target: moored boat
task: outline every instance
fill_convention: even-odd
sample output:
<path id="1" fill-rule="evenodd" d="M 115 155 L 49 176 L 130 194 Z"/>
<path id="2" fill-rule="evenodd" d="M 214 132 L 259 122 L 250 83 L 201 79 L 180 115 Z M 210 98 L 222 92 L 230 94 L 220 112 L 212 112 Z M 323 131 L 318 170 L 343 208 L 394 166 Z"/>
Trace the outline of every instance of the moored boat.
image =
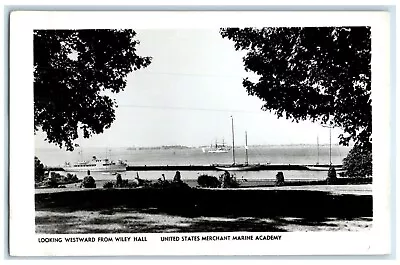
<path id="1" fill-rule="evenodd" d="M 115 161 L 107 159 L 99 159 L 95 156 L 93 156 L 92 160 L 88 161 L 80 161 L 72 164 L 68 162 L 67 162 L 63 168 L 66 172 L 81 172 L 91 170 L 89 171 L 96 172 L 121 172 L 126 171 L 127 165 L 127 163 L 121 160 Z"/>
<path id="2" fill-rule="evenodd" d="M 231 148 L 226 147 L 223 139 L 222 145 L 218 145 L 217 141 L 215 142 L 215 146 L 211 145 L 210 148 L 210 150 L 208 150 L 208 153 L 228 153 L 230 149 Z M 202 151 L 205 152 L 205 150 Z"/>
<path id="3" fill-rule="evenodd" d="M 229 150 L 225 149 L 219 148 L 221 149 L 209 150 L 208 153 L 228 153 L 228 151 Z"/>
<path id="4" fill-rule="evenodd" d="M 260 169 L 261 165 L 259 164 L 245 165 L 247 164 L 240 165 L 242 164 L 234 164 L 236 165 L 222 166 L 218 166 L 214 167 L 218 170 L 225 171 L 256 171 Z"/>
<path id="5" fill-rule="evenodd" d="M 330 166 L 329 165 L 327 166 L 320 165 L 316 165 L 314 166 L 307 166 L 307 169 L 311 171 L 329 171 Z M 345 171 L 341 168 L 343 167 L 335 167 L 337 166 L 334 167 L 337 172 L 341 171 Z"/>
<path id="6" fill-rule="evenodd" d="M 231 116 L 232 142 L 232 151 L 233 165 L 219 166 L 214 167 L 218 170 L 229 171 L 253 171 L 260 170 L 261 166 L 260 164 L 249 164 L 248 159 L 248 153 L 247 134 L 247 130 L 245 133 L 245 155 L 246 159 L 245 164 L 236 164 L 235 153 L 234 130 L 233 117 L 234 116 Z"/>

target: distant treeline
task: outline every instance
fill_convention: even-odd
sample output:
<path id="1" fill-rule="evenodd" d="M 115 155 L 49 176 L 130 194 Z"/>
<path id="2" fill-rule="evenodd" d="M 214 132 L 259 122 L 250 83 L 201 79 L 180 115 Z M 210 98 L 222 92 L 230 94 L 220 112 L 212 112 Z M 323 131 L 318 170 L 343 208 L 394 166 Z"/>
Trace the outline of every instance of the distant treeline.
<path id="1" fill-rule="evenodd" d="M 189 149 L 204 148 L 208 148 L 211 146 L 209 145 L 203 145 L 195 147 L 194 146 L 192 147 L 180 145 L 162 145 L 164 146 L 144 147 L 128 147 L 127 150 L 158 150 L 179 149 Z M 290 146 L 295 147 L 313 147 L 318 145 L 316 144 L 272 144 L 270 145 L 266 144 L 262 144 L 258 145 L 257 144 L 253 145 L 249 145 L 249 147 L 263 148 L 264 147 L 278 147 L 276 146 L 286 147 Z M 240 146 L 235 146 L 235 149 L 240 149 L 245 147 L 243 146 L 238 145 Z M 321 144 L 318 146 L 322 147 L 325 146 L 329 147 L 329 144 Z M 342 147 L 340 145 L 332 144 L 332 146 L 338 146 Z M 230 145 L 224 145 L 227 147 L 233 147 Z"/>
<path id="2" fill-rule="evenodd" d="M 184 146 L 180 145 L 162 145 L 164 146 L 148 147 L 130 147 L 126 149 L 131 150 L 160 150 L 177 149 L 190 149 L 191 147 Z"/>

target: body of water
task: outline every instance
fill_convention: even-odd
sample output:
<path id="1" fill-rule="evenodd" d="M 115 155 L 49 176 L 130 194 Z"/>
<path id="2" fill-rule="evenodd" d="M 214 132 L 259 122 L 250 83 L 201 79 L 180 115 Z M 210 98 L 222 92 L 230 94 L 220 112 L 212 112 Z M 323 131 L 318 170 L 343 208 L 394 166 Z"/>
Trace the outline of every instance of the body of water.
<path id="1" fill-rule="evenodd" d="M 207 165 L 217 163 L 232 163 L 232 153 L 209 153 L 201 148 L 173 149 L 161 149 L 143 150 L 123 148 L 90 148 L 82 150 L 76 150 L 72 153 L 57 149 L 36 149 L 36 156 L 47 166 L 63 166 L 65 162 L 75 162 L 81 160 L 90 160 L 94 155 L 99 158 L 103 158 L 107 157 L 114 160 L 121 159 L 133 166 L 148 165 Z M 329 146 L 313 146 L 297 145 L 295 146 L 268 146 L 250 147 L 249 152 L 249 163 L 293 164 L 308 165 L 316 164 L 318 162 L 321 164 L 329 164 Z M 128 171 L 121 174 L 123 179 L 134 179 L 138 173 L 141 179 L 156 180 L 161 177 L 161 174 L 165 174 L 166 179 L 173 179 L 175 171 Z M 325 179 L 327 175 L 327 171 L 309 171 L 287 170 L 283 172 L 286 179 L 296 180 L 294 179 L 306 180 Z M 249 171 L 247 172 L 238 172 L 234 173 L 237 179 L 255 180 L 264 179 L 275 179 L 276 171 Z M 346 156 L 350 149 L 349 147 L 337 146 L 332 146 L 332 164 L 342 164 L 342 159 Z M 223 172 L 219 171 L 181 171 L 182 180 L 191 180 L 196 179 L 201 174 L 213 175 L 218 177 Z M 97 180 L 115 180 L 117 176 L 105 173 L 91 172 L 92 176 Z M 245 148 L 235 148 L 236 163 L 245 163 Z M 83 178 L 87 172 L 76 172 L 78 178 Z"/>

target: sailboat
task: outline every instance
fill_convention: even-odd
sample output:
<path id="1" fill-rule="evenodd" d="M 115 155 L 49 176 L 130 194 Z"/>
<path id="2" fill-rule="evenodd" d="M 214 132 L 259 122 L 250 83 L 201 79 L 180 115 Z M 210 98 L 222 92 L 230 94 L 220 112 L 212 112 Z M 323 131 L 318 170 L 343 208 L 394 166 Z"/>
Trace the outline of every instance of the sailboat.
<path id="1" fill-rule="evenodd" d="M 250 165 L 248 162 L 248 155 L 247 134 L 247 130 L 245 133 L 245 149 L 246 159 L 245 164 L 236 164 L 235 155 L 234 131 L 234 129 L 233 116 L 231 116 L 232 123 L 232 152 L 233 164 L 228 166 L 217 166 L 216 168 L 217 170 L 230 171 L 252 171 L 259 170 L 261 166 L 260 164 L 254 164 Z"/>
<path id="2" fill-rule="evenodd" d="M 332 137 L 331 133 L 332 127 L 329 127 L 330 130 L 329 135 L 329 166 L 325 165 L 320 165 L 319 162 L 319 139 L 317 136 L 317 157 L 318 157 L 316 165 L 312 166 L 307 166 L 308 170 L 315 171 L 329 171 L 329 169 L 332 165 Z M 343 169 L 341 168 L 336 168 L 336 171 L 340 171 Z"/>

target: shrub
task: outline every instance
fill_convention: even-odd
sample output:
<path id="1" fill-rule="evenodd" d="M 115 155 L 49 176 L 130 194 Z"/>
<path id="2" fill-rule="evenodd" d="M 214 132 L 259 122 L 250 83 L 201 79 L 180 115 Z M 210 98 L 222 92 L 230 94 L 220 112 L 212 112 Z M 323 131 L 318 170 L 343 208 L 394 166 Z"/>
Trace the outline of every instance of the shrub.
<path id="1" fill-rule="evenodd" d="M 232 176 L 228 182 L 225 182 L 224 180 L 224 187 L 227 188 L 237 188 L 241 185 L 240 184 L 237 180 L 235 176 Z"/>
<path id="2" fill-rule="evenodd" d="M 235 176 L 231 176 L 229 172 L 227 171 L 226 171 L 220 176 L 220 180 L 222 181 L 222 187 L 225 188 L 236 188 L 240 186 L 240 184 L 237 180 Z"/>
<path id="3" fill-rule="evenodd" d="M 82 187 L 87 188 L 96 188 L 96 184 L 94 178 L 91 176 L 87 176 L 85 177 L 84 178 L 82 183 Z"/>
<path id="4" fill-rule="evenodd" d="M 67 173 L 67 180 L 69 181 L 76 182 L 80 180 L 78 178 L 77 175 L 69 173 Z"/>
<path id="5" fill-rule="evenodd" d="M 186 183 L 182 181 L 180 182 L 172 182 L 169 184 L 163 187 L 163 188 L 172 189 L 190 189 L 189 185 Z"/>
<path id="6" fill-rule="evenodd" d="M 190 188 L 189 186 L 180 179 L 181 180 L 176 180 L 170 181 L 160 178 L 159 178 L 157 182 L 153 183 L 150 182 L 147 186 L 148 187 L 160 189 L 175 189 Z"/>
<path id="7" fill-rule="evenodd" d="M 120 174 L 117 174 L 116 181 L 116 187 L 123 187 L 123 182 L 122 178 Z"/>
<path id="8" fill-rule="evenodd" d="M 173 179 L 173 182 L 182 182 L 181 177 L 181 175 L 179 171 L 176 171 L 176 173 Z"/>
<path id="9" fill-rule="evenodd" d="M 328 171 L 328 176 L 326 180 L 327 182 L 327 184 L 335 184 L 337 181 L 337 176 L 335 168 L 331 166 Z"/>
<path id="10" fill-rule="evenodd" d="M 219 181 L 220 181 L 223 188 L 235 188 L 240 186 L 240 183 L 237 181 L 235 176 L 233 174 L 232 176 L 228 173 L 230 172 L 225 171 L 221 176 L 220 174 Z"/>
<path id="11" fill-rule="evenodd" d="M 134 180 L 130 182 L 126 179 L 127 180 L 123 180 L 122 185 L 125 188 L 134 188 L 139 186 L 137 180 Z"/>
<path id="12" fill-rule="evenodd" d="M 278 172 L 276 176 L 275 186 L 283 186 L 285 184 L 283 172 Z"/>
<path id="13" fill-rule="evenodd" d="M 122 187 L 128 187 L 129 186 L 128 179 L 124 179 L 123 181 L 122 179 L 121 186 Z"/>
<path id="14" fill-rule="evenodd" d="M 107 189 L 112 188 L 114 187 L 114 183 L 111 181 L 104 183 L 103 188 L 109 188 Z"/>
<path id="15" fill-rule="evenodd" d="M 171 182 L 167 180 L 161 178 L 160 177 L 156 183 L 152 183 L 151 186 L 151 187 L 158 188 L 164 188 L 171 184 Z"/>
<path id="16" fill-rule="evenodd" d="M 221 183 L 218 179 L 218 178 L 214 176 L 210 176 L 205 174 L 203 174 L 198 177 L 197 182 L 200 187 L 212 188 L 216 188 L 221 187 Z"/>
<path id="17" fill-rule="evenodd" d="M 56 188 L 58 187 L 58 183 L 57 179 L 52 177 L 53 178 L 48 179 L 45 184 L 46 184 L 47 187 L 52 188 Z"/>
<path id="18" fill-rule="evenodd" d="M 335 178 L 337 177 L 335 168 L 334 167 L 330 167 L 328 171 L 328 178 Z"/>
<path id="19" fill-rule="evenodd" d="M 152 185 L 152 181 L 151 180 L 141 179 L 135 179 L 136 181 L 136 185 L 140 187 L 148 187 Z"/>

